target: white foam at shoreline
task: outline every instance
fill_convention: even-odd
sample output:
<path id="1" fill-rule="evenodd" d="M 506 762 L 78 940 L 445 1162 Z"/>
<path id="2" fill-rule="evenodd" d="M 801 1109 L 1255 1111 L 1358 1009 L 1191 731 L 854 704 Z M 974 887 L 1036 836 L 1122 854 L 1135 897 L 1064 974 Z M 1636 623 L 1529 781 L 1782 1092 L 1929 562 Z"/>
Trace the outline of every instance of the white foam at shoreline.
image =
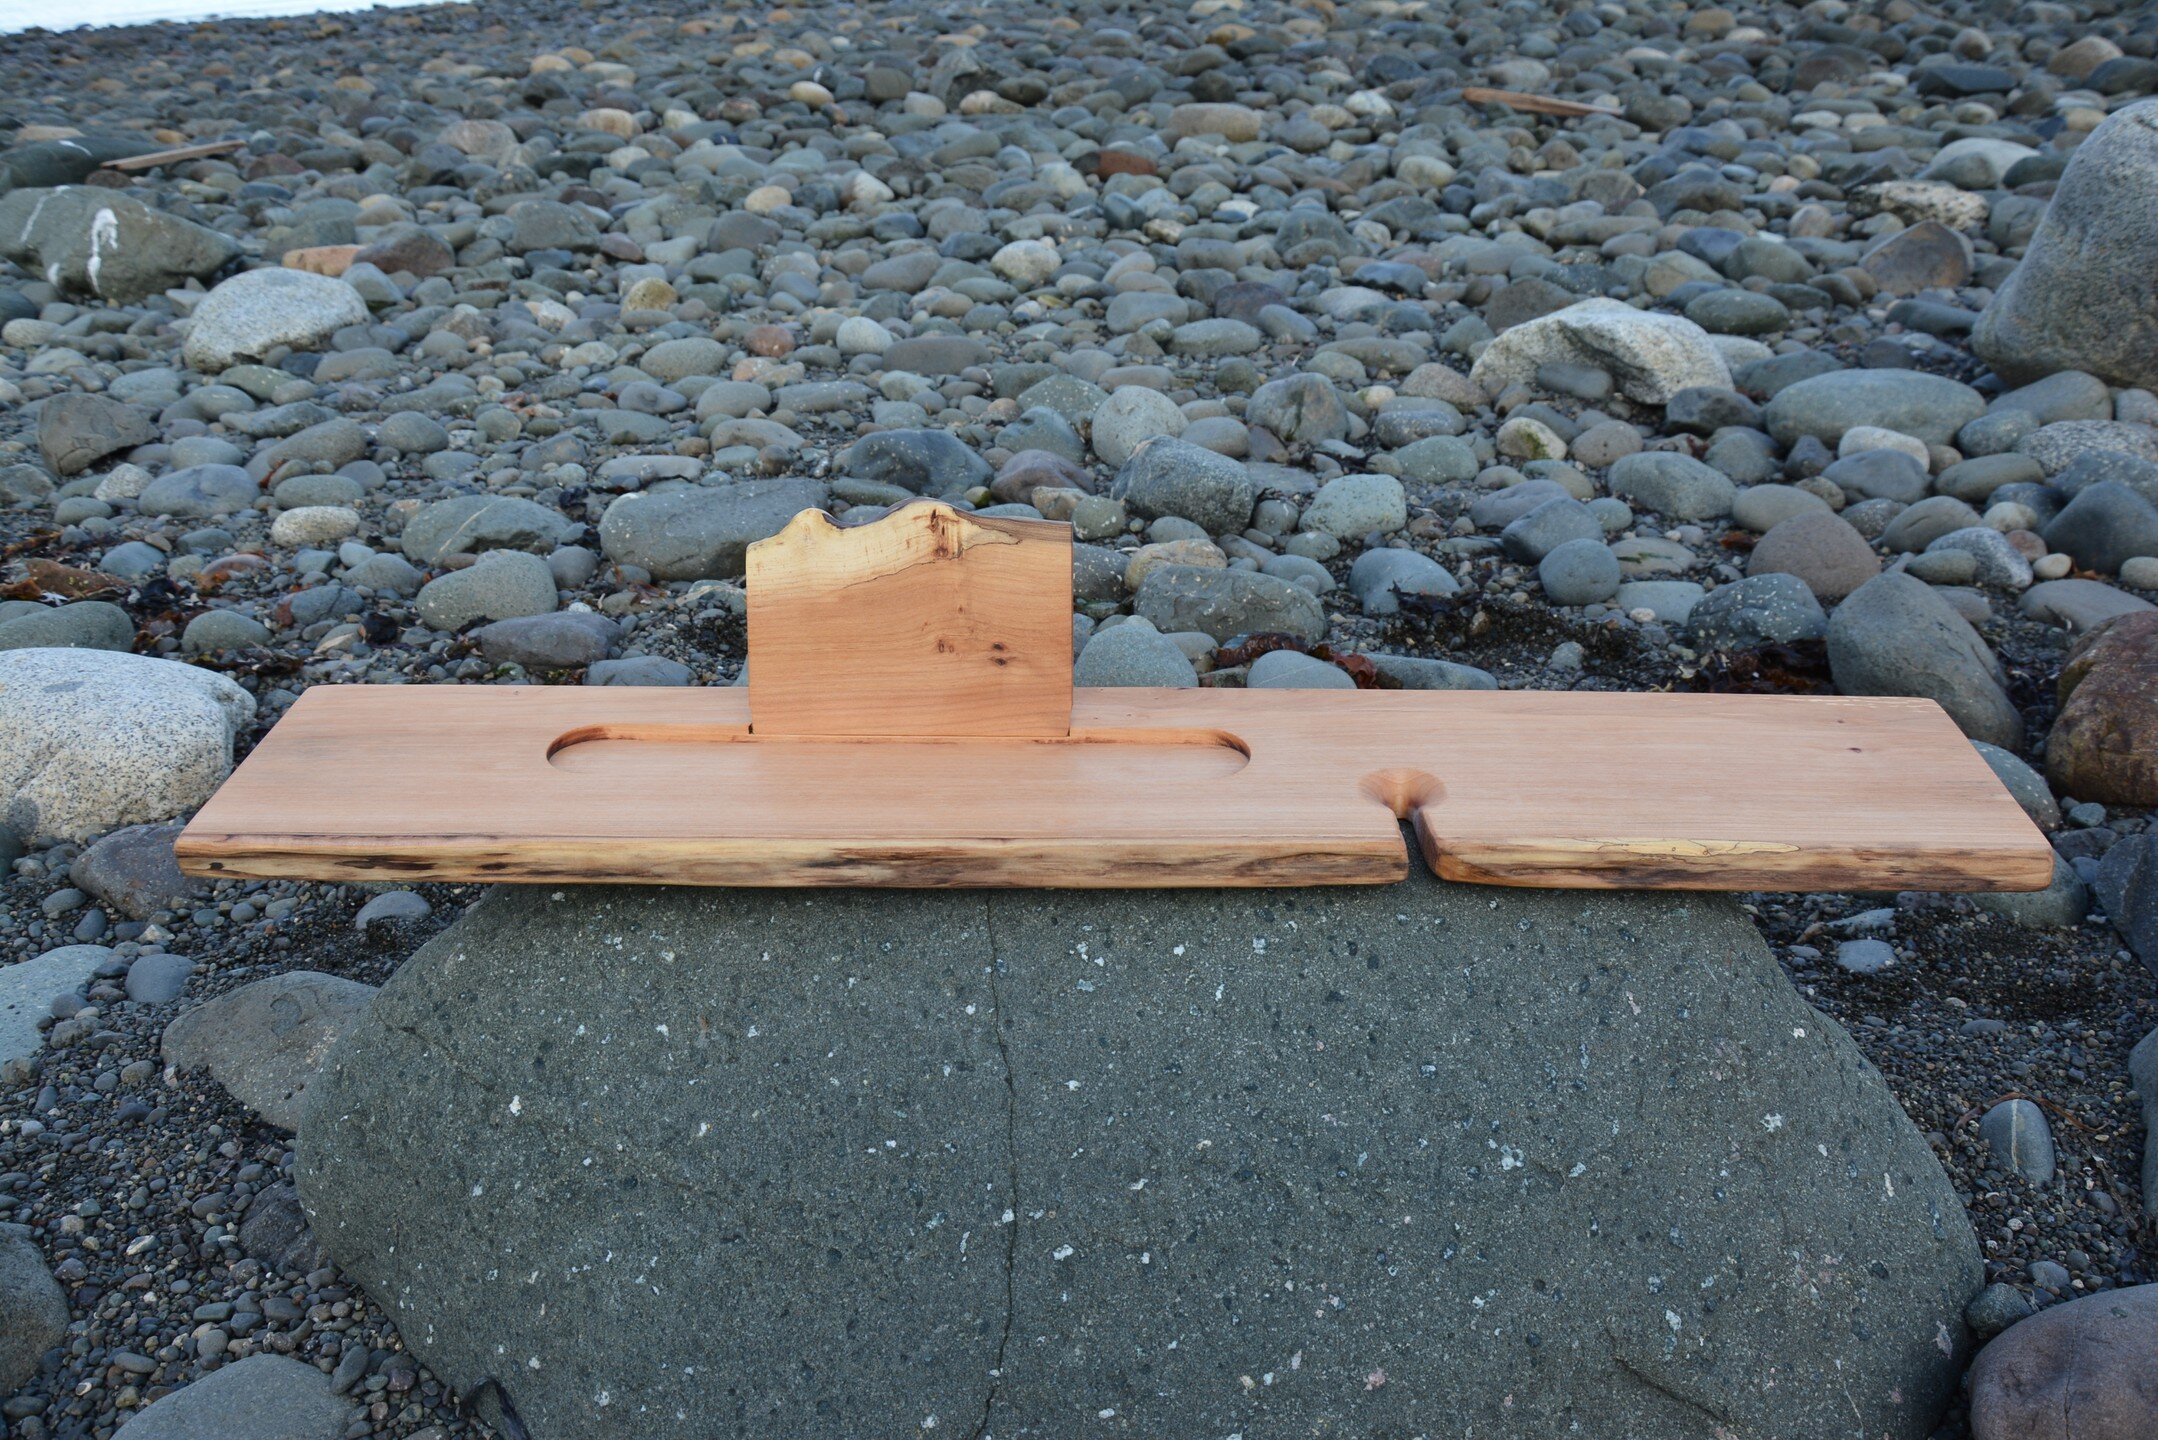
<path id="1" fill-rule="evenodd" d="M 0 34 L 11 34 L 34 28 L 55 30 L 225 18 L 236 19 L 265 18 L 441 3 L 445 0 L 79 0 L 67 5 L 58 0 L 0 0 Z"/>

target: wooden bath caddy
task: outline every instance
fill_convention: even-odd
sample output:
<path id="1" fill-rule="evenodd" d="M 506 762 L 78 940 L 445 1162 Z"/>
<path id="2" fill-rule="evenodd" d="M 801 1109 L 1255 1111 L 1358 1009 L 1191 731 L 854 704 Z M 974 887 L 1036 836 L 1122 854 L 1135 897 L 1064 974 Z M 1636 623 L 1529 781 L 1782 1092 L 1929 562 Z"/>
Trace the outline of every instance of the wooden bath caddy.
<path id="1" fill-rule="evenodd" d="M 1402 818 L 1442 876 L 1509 885 L 1797 890 L 2030 890 L 2051 882 L 2052 850 L 1947 716 L 1932 701 L 1617 693 L 1073 689 L 1069 528 L 1047 521 L 977 518 L 925 501 L 853 530 L 809 510 L 748 553 L 750 679 L 746 688 L 316 687 L 308 690 L 187 828 L 176 846 L 183 870 L 214 877 L 772 885 L 1151 887 L 1393 882 L 1408 873 Z"/>

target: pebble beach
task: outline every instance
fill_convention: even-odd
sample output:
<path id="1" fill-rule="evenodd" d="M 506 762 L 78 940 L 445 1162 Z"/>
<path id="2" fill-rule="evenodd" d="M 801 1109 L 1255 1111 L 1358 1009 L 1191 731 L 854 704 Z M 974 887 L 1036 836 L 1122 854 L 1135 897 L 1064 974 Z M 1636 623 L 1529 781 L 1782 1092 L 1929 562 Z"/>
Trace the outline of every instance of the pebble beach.
<path id="1" fill-rule="evenodd" d="M 2158 1411 L 2115 1385 L 2047 1431 L 1987 1372 L 2073 1378 L 2086 1344 L 2158 1361 L 2157 1147 L 2158 882 L 2158 22 L 2134 4 L 1848 3 L 1039 3 L 662 7 L 486 2 L 0 35 L 0 777 L 0 1421 L 19 1440 L 521 1436 L 488 1423 L 406 1349 L 394 1316 L 329 1260 L 293 1191 L 294 1134 L 309 1070 L 413 951 L 479 899 L 479 888 L 190 880 L 172 860 L 177 829 L 301 694 L 317 684 L 726 685 L 742 681 L 745 549 L 809 506 L 861 525 L 916 497 L 1073 526 L 1075 680 L 1089 686 L 1607 690 L 1922 697 L 1939 703 L 2054 845 L 2054 884 L 2030 895 L 1747 895 L 1743 901 L 1798 993 L 1851 1035 L 1939 1159 L 1980 1240 L 1986 1283 L 1965 1314 L 1981 1362 L 1933 1435 L 2136 1440 Z M 367 774 L 323 773 L 316 804 L 364 811 Z"/>

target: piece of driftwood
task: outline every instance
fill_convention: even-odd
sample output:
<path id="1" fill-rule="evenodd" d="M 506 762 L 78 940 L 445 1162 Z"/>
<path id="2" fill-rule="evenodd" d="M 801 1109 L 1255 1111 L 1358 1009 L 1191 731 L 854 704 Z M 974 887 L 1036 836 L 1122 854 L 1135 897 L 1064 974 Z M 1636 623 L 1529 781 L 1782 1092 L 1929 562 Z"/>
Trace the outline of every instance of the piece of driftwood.
<path id="1" fill-rule="evenodd" d="M 198 159 L 209 158 L 234 152 L 244 147 L 247 141 L 235 138 L 206 142 L 125 157 L 105 162 L 101 168 L 125 172 L 139 171 Z"/>
<path id="2" fill-rule="evenodd" d="M 1151 887 L 1384 883 L 1407 874 L 1402 819 L 1442 876 L 1512 885 L 1797 890 L 2019 890 L 2050 883 L 2052 850 L 1938 705 L 1923 700 L 1610 693 L 1071 689 L 1069 528 L 1048 522 L 983 519 L 926 501 L 849 530 L 812 511 L 749 551 L 749 686 L 684 690 L 563 686 L 316 687 L 308 691 L 189 825 L 176 847 L 184 870 L 210 876 L 787 885 Z M 364 796 L 324 788 L 338 775 L 364 777 Z"/>
<path id="3" fill-rule="evenodd" d="M 1523 92 L 1483 87 L 1464 87 L 1461 92 L 1464 101 L 1473 104 L 1494 104 L 1517 111 L 1569 118 L 1596 116 L 1620 116 L 1622 112 L 1617 109 Z"/>

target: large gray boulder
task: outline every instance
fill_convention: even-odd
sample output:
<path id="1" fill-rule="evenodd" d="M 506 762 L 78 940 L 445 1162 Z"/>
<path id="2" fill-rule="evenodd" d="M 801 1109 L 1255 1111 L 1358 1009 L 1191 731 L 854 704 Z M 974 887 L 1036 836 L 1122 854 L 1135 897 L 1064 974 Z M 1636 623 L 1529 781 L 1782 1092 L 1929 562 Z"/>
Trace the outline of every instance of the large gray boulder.
<path id="1" fill-rule="evenodd" d="M 19 1079 L 14 1070 L 36 1057 L 44 1042 L 38 1023 L 53 1016 L 53 1002 L 62 996 L 80 995 L 100 968 L 114 958 L 114 951 L 96 944 L 70 944 L 51 949 L 33 958 L 0 967 L 0 1073 Z"/>
<path id="2" fill-rule="evenodd" d="M 531 1438 L 749 1436 L 971 1435 L 1409 1435 L 1447 1431 L 1489 1437 L 1925 1436 L 1962 1369 L 1964 1308 L 1982 1278 L 1974 1236 L 1929 1149 L 1845 1033 L 1803 1003 L 1735 904 L 1717 897 L 1480 889 L 1419 877 L 1399 886 L 1298 891 L 887 892 L 501 887 L 404 965 L 308 1090 L 299 1136 L 298 1187 L 317 1238 L 397 1319 L 406 1344 L 460 1393 L 511 1405 Z"/>
<path id="3" fill-rule="evenodd" d="M 2129 1068 L 2130 1077 L 2139 1095 L 2146 1136 L 2141 1174 L 2144 1212 L 2147 1217 L 2158 1220 L 2158 1029 L 2136 1044 L 2130 1055 Z"/>
<path id="4" fill-rule="evenodd" d="M 84 185 L 44 189 L 19 189 L 0 197 L 0 255 L 23 266 L 66 292 L 91 296 L 116 304 L 129 304 L 192 279 L 206 279 L 244 253 L 240 242 L 205 226 L 153 209 L 127 194 Z"/>
<path id="5" fill-rule="evenodd" d="M 2011 383 L 2022 383 L 2061 370 L 2081 370 L 2125 386 L 2158 386 L 2158 329 L 2149 319 L 2158 313 L 2158 269 L 2150 261 L 2158 246 L 2158 101 L 2147 101 L 2114 113 L 2077 147 L 2022 261 L 1980 317 L 1972 336 L 1972 347 Z"/>

